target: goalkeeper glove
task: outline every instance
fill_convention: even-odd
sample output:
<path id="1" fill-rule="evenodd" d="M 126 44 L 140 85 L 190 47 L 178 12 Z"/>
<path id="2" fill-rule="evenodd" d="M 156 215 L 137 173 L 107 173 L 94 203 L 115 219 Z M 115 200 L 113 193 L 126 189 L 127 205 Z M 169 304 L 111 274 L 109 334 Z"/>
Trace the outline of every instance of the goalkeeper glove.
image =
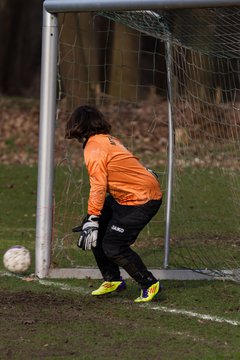
<path id="1" fill-rule="evenodd" d="M 80 232 L 80 236 L 76 245 L 80 248 L 84 250 L 91 250 L 91 248 L 96 247 L 97 243 L 98 232 L 99 222 L 99 216 L 93 215 L 87 215 L 87 216 L 83 221 L 81 225 L 76 227 L 71 230 L 74 232 Z"/>

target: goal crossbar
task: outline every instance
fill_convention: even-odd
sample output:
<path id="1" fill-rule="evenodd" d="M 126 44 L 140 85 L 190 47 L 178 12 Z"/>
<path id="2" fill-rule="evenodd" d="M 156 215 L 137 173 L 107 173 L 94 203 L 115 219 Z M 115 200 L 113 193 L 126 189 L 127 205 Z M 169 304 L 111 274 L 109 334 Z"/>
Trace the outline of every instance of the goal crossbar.
<path id="1" fill-rule="evenodd" d="M 175 0 L 130 0 L 100 0 L 96 1 L 82 0 L 45 0 L 44 5 L 45 9 L 49 12 L 53 13 L 64 12 L 71 12 L 94 11 L 109 11 L 107 10 L 116 11 L 139 10 L 172 9 L 201 8 L 208 7 L 221 7 L 228 6 L 228 7 L 240 5 L 240 0 L 181 0 L 183 1 Z"/>

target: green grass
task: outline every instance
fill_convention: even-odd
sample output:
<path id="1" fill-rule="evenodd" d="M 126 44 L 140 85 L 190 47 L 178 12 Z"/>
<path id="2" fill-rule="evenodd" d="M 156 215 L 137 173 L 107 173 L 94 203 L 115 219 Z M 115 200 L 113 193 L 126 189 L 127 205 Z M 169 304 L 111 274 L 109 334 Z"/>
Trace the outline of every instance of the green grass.
<path id="1" fill-rule="evenodd" d="M 173 213 L 171 224 L 171 250 L 170 267 L 217 268 L 224 268 L 235 267 L 239 264 L 240 252 L 239 246 L 236 246 L 239 237 L 240 229 L 237 216 L 233 216 L 239 212 L 233 200 L 233 195 L 231 187 L 231 180 L 227 171 L 224 175 L 221 169 L 197 168 L 193 169 L 187 168 L 175 177 L 179 180 L 174 190 Z M 71 233 L 71 227 L 80 221 L 80 214 L 86 214 L 88 191 L 89 193 L 88 179 L 85 169 L 81 172 L 74 171 L 70 174 L 65 167 L 58 172 L 56 191 L 56 203 L 63 201 L 67 204 L 69 217 L 64 212 L 67 207 L 60 207 L 56 209 L 56 218 L 60 219 L 57 234 L 60 245 L 67 234 L 66 247 L 61 247 L 54 259 L 55 266 L 75 266 L 79 264 L 83 266 L 95 264 L 91 254 L 84 254 L 75 249 L 76 235 Z M 165 228 L 164 222 L 166 194 L 165 193 L 162 207 L 152 222 L 142 231 L 134 248 L 143 256 L 147 266 L 159 267 L 162 263 L 164 248 L 163 243 Z M 63 191 L 63 184 L 69 184 L 70 178 L 74 186 L 67 187 L 67 191 Z M 238 173 L 234 179 L 236 188 L 236 182 L 240 177 Z M 166 187 L 164 177 L 162 187 Z M 83 203 L 78 199 L 84 199 Z M 81 184 L 80 179 L 84 179 Z"/>
<path id="2" fill-rule="evenodd" d="M 176 195 L 173 200 L 173 206 L 174 214 L 172 222 L 173 228 L 173 233 L 177 232 L 179 236 L 183 235 L 188 237 L 192 234 L 224 235 L 233 234 L 238 234 L 240 229 L 237 216 L 239 209 L 239 204 L 235 203 L 236 190 L 240 185 L 240 173 L 236 169 L 234 180 L 229 174 L 229 170 L 223 173 L 222 169 L 214 168 L 186 168 L 182 173 L 175 175 L 178 180 L 174 195 Z"/>
<path id="3" fill-rule="evenodd" d="M 0 227 L 1 249 L 2 249 L 14 244 L 16 241 L 26 245 L 32 249 L 34 245 L 36 214 L 36 201 L 37 171 L 36 167 L 5 165 L 0 165 L 0 201 L 1 205 L 0 222 Z"/>
<path id="4" fill-rule="evenodd" d="M 228 174 L 222 175 L 219 169 L 186 169 L 180 174 L 176 175 L 180 180 L 174 194 L 178 193 L 177 202 L 173 201 L 173 213 L 171 231 L 171 239 L 170 267 L 192 267 L 196 268 L 215 267 L 238 267 L 240 258 L 239 239 L 240 227 L 237 220 L 237 210 L 234 204 L 230 187 L 225 185 L 229 182 Z M 1 186 L 0 199 L 2 210 L 0 216 L 0 250 L 4 251 L 8 247 L 17 243 L 25 245 L 32 251 L 34 250 L 36 210 L 37 167 L 9 165 L 0 165 L 0 182 Z M 56 173 L 54 190 L 56 207 L 54 216 L 56 221 L 54 234 L 55 236 L 56 250 L 53 256 L 53 263 L 57 266 L 77 266 L 96 265 L 91 253 L 80 252 L 76 246 L 77 235 L 71 233 L 71 228 L 79 223 L 86 212 L 89 187 L 86 169 L 74 170 L 70 173 L 66 167 L 59 167 Z M 135 249 L 143 256 L 147 266 L 159 267 L 162 263 L 164 248 L 164 204 L 158 214 L 150 224 L 140 235 L 135 245 Z M 166 196 L 164 193 L 164 203 Z"/>
<path id="5" fill-rule="evenodd" d="M 90 295 L 91 291 L 99 285 L 100 281 L 88 279 L 84 280 L 55 280 L 41 284 L 39 280 L 25 277 L 5 276 L 2 262 L 0 268 L 0 303 L 1 359 L 62 359 L 106 360 L 119 359 L 144 360 L 150 358 L 158 360 L 240 360 L 240 337 L 239 327 L 225 322 L 217 322 L 214 317 L 240 322 L 240 287 L 238 283 L 226 281 L 163 281 L 164 291 L 152 302 L 142 307 L 132 301 L 139 295 L 138 286 L 131 280 L 127 281 L 127 290 L 119 294 L 114 294 L 101 298 L 95 298 Z M 230 200 L 229 189 L 220 185 L 222 180 L 218 179 L 218 171 L 209 174 L 209 170 L 197 169 L 193 173 L 188 170 L 183 174 L 180 189 L 181 202 L 174 205 L 175 215 L 179 210 L 183 216 L 175 217 L 172 230 L 174 235 L 171 244 L 171 258 L 180 266 L 186 264 L 195 265 L 199 258 L 193 259 L 189 252 L 188 245 L 197 255 L 200 248 L 205 260 L 213 261 L 226 257 L 231 264 L 239 264 L 238 226 L 230 226 L 235 209 Z M 10 245 L 23 244 L 34 254 L 36 205 L 37 167 L 11 166 L 0 165 L 0 249 L 1 255 Z M 140 238 L 135 247 L 149 267 L 161 265 L 163 256 L 164 216 L 163 207 L 156 220 Z M 61 206 L 58 210 L 60 234 L 64 234 L 65 229 L 70 232 L 71 228 L 86 209 L 86 204 L 79 201 L 75 194 L 76 189 L 87 198 L 88 186 L 85 173 L 80 176 L 85 178 L 82 185 L 79 181 L 79 173 L 71 174 L 75 177 L 74 186 L 67 194 L 72 216 L 66 219 L 66 224 L 60 224 L 65 215 Z M 85 265 L 93 264 L 92 254 L 76 250 L 76 238 L 72 233 L 67 247 L 63 249 L 59 248 L 59 253 L 55 260 L 59 266 L 69 266 L 69 258 L 74 264 Z M 56 178 L 55 197 L 58 204 L 65 190 L 68 173 L 62 168 Z M 214 204 L 219 204 L 219 196 L 224 197 L 224 206 L 217 206 L 211 218 L 211 209 Z M 171 313 L 170 310 L 185 311 L 200 314 L 195 317 L 180 313 Z M 188 190 L 194 175 L 195 185 L 194 195 Z M 201 314 L 209 315 L 212 320 L 203 320 Z M 33 264 L 26 275 L 30 275 L 34 270 L 34 255 Z M 204 192 L 200 191 L 204 182 Z M 180 229 L 179 236 L 176 229 Z"/>
<path id="6" fill-rule="evenodd" d="M 102 298 L 92 298 L 89 292 L 100 283 L 98 281 L 82 280 L 65 281 L 65 284 L 74 289 L 82 289 L 78 292 L 61 290 L 57 287 L 40 285 L 38 281 L 28 282 L 13 278 L 1 277 L 0 284 L 1 321 L 0 325 L 1 335 L 1 350 L 2 358 L 23 359 L 27 358 L 36 359 L 109 359 L 144 360 L 148 358 L 167 360 L 227 359 L 238 360 L 240 355 L 240 343 L 239 326 L 214 321 L 213 317 L 219 317 L 229 320 L 240 321 L 239 308 L 240 287 L 231 283 L 202 281 L 198 282 L 164 282 L 165 291 L 153 302 L 142 306 L 133 302 L 138 292 L 137 286 L 131 281 L 127 281 L 128 289 L 120 294 L 112 294 Z M 207 314 L 212 317 L 212 321 L 179 314 L 169 313 L 171 309 L 188 311 L 200 314 Z"/>

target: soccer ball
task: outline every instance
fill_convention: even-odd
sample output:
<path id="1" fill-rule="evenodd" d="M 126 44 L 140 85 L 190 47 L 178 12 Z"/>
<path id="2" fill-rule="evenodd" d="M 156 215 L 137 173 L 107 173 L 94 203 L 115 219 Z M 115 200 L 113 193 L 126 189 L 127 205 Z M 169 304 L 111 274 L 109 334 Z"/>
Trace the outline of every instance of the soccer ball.
<path id="1" fill-rule="evenodd" d="M 26 247 L 19 245 L 17 245 L 10 248 L 4 253 L 3 260 L 4 267 L 9 271 L 15 273 L 20 274 L 18 273 L 23 273 L 30 267 L 31 263 L 31 256 L 29 250 L 25 248 Z"/>

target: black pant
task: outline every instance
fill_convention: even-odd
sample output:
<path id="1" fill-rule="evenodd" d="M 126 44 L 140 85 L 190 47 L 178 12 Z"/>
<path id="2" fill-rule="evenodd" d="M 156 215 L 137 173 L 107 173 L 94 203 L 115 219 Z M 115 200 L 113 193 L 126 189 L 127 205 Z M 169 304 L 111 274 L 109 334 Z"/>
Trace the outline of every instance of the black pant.
<path id="1" fill-rule="evenodd" d="M 125 205 L 121 205 L 116 202 L 112 196 L 108 196 L 106 199 L 99 222 L 99 228 L 97 244 L 93 251 L 97 264 L 105 281 L 118 281 L 120 278 L 120 273 L 119 266 L 126 270 L 132 278 L 137 281 L 142 288 L 147 288 L 157 281 L 156 279 L 150 271 L 148 271 L 138 254 L 133 251 L 130 246 L 134 243 L 137 237 L 140 232 L 158 211 L 163 200 L 151 200 L 145 204 L 136 206 Z"/>

